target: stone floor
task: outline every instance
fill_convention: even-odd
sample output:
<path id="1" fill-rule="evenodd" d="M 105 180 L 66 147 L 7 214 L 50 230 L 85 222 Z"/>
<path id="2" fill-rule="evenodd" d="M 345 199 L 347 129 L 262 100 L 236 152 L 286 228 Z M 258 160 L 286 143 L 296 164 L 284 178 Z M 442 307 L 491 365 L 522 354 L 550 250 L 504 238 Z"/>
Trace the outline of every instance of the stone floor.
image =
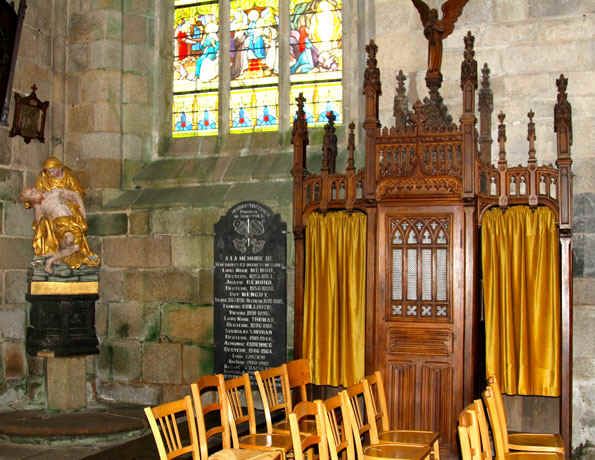
<path id="1" fill-rule="evenodd" d="M 37 410 L 10 411 L 0 414 L 0 460 L 49 459 L 55 460 L 62 459 L 68 460 L 89 459 L 101 460 L 108 459 L 158 459 L 151 434 L 148 429 L 142 407 L 134 406 L 125 407 L 107 407 L 81 412 L 61 413 Z"/>

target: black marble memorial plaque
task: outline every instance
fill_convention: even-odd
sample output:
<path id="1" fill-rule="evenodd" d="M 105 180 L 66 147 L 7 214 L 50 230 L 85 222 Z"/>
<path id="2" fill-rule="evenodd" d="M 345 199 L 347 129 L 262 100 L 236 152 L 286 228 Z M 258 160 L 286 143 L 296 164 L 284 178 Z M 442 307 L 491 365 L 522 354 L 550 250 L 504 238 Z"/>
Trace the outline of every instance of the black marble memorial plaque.
<path id="1" fill-rule="evenodd" d="M 286 223 L 282 222 L 279 214 L 273 214 L 268 207 L 252 201 L 236 204 L 215 225 L 214 260 L 214 316 L 216 352 L 215 361 L 215 371 L 224 374 L 226 378 L 238 376 L 244 373 L 276 366 L 286 362 L 287 337 L 286 332 L 287 293 L 286 280 Z"/>

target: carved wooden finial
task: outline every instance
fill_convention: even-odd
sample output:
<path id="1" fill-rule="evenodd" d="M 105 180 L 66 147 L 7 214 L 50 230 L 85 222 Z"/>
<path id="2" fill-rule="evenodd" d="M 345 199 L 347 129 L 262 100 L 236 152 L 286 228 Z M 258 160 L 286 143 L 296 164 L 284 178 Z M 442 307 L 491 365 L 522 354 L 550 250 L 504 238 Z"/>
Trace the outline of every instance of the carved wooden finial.
<path id="1" fill-rule="evenodd" d="M 346 170 L 351 171 L 355 170 L 355 162 L 354 158 L 355 146 L 355 123 L 351 122 L 349 125 L 348 143 L 347 147 L 348 153 L 348 158 Z"/>
<path id="2" fill-rule="evenodd" d="M 306 116 L 304 109 L 305 99 L 301 91 L 296 99 L 298 109 L 296 115 L 293 126 L 292 137 L 292 143 L 296 135 L 300 135 L 305 141 L 305 145 L 309 144 L 308 143 L 307 123 Z"/>
<path id="3" fill-rule="evenodd" d="M 529 142 L 529 148 L 528 157 L 529 155 L 528 164 L 530 165 L 536 163 L 536 158 L 535 143 L 536 137 L 535 124 L 533 121 L 534 113 L 532 109 L 527 114 L 529 119 L 528 126 L 528 134 L 527 139 Z"/>
<path id="4" fill-rule="evenodd" d="M 467 34 L 464 38 L 465 48 L 464 55 L 464 59 L 461 65 L 461 87 L 463 88 L 465 82 L 469 81 L 473 82 L 474 88 L 477 89 L 478 85 L 477 62 L 474 58 L 475 54 L 474 49 L 474 42 L 475 38 L 469 30 Z"/>
<path id="5" fill-rule="evenodd" d="M 502 111 L 498 115 L 499 124 L 498 127 L 498 132 L 499 154 L 499 158 L 498 165 L 506 164 L 506 153 L 505 149 L 506 137 L 506 126 L 504 123 L 505 115 Z"/>
<path id="6" fill-rule="evenodd" d="M 380 82 L 380 72 L 377 66 L 377 61 L 376 56 L 378 48 L 373 39 L 369 43 L 366 47 L 366 51 L 368 56 L 367 61 L 367 66 L 365 70 L 364 77 L 364 93 L 366 90 L 366 88 L 372 88 L 380 94 L 381 83 Z"/>
<path id="7" fill-rule="evenodd" d="M 554 110 L 554 130 L 557 134 L 558 140 L 558 158 L 570 158 L 570 147 L 573 141 L 572 122 L 572 111 L 571 106 L 567 99 L 566 89 L 567 89 L 568 80 L 562 73 L 556 82 L 556 84 L 558 89 L 557 100 Z"/>
<path id="8" fill-rule="evenodd" d="M 295 168 L 300 168 L 300 171 L 304 171 L 307 167 L 306 148 L 309 142 L 306 116 L 304 109 L 305 98 L 303 97 L 303 93 L 300 93 L 296 99 L 298 109 L 294 120 L 292 132 L 292 144 L 294 144 L 294 168 L 296 175 L 299 171 Z"/>
<path id="9" fill-rule="evenodd" d="M 490 70 L 486 62 L 482 69 L 481 87 L 478 96 L 478 105 L 480 116 L 480 134 L 479 138 L 480 150 L 480 155 L 479 153 L 481 163 L 486 164 L 491 163 L 492 133 L 493 94 L 490 85 Z"/>
<path id="10" fill-rule="evenodd" d="M 481 84 L 481 88 L 479 91 L 479 110 L 486 109 L 492 112 L 493 108 L 493 96 L 492 91 L 490 85 L 490 70 L 487 63 L 485 63 L 481 71 L 482 75 Z"/>
<path id="11" fill-rule="evenodd" d="M 378 48 L 378 47 L 372 38 L 369 43 L 365 48 L 368 55 L 368 57 L 367 64 L 369 68 L 374 67 L 376 67 L 377 63 L 376 56 Z"/>
<path id="12" fill-rule="evenodd" d="M 396 78 L 397 82 L 396 93 L 394 100 L 393 112 L 395 119 L 395 126 L 397 130 L 403 130 L 407 124 L 408 116 L 408 100 L 406 92 L 405 82 L 407 78 L 400 69 Z"/>
<path id="13" fill-rule="evenodd" d="M 323 140 L 323 154 L 321 171 L 325 171 L 334 174 L 336 171 L 337 143 L 337 138 L 335 131 L 334 122 L 336 118 L 333 111 L 330 111 L 327 115 L 328 123 L 324 126 L 325 134 Z"/>

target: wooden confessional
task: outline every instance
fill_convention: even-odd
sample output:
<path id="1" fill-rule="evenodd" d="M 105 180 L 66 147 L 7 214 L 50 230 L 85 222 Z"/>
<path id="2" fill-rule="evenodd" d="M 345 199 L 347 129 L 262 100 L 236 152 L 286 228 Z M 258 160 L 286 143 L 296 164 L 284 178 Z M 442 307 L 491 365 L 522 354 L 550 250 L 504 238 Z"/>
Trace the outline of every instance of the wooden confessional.
<path id="1" fill-rule="evenodd" d="M 367 215 L 366 332 L 365 368 L 367 373 L 380 368 L 384 375 L 392 427 L 429 429 L 441 432 L 441 446 L 456 451 L 456 422 L 459 412 L 478 395 L 477 380 L 484 386 L 486 378 L 478 374 L 477 363 L 483 360 L 479 350 L 480 268 L 478 238 L 484 212 L 490 208 L 520 205 L 547 206 L 555 212 L 559 226 L 562 300 L 560 426 L 569 459 L 571 434 L 572 340 L 572 280 L 571 235 L 572 227 L 571 110 L 566 93 L 567 80 L 562 76 L 556 81 L 558 88 L 554 130 L 557 136 L 557 165 L 537 165 L 534 146 L 535 128 L 530 111 L 528 125 L 529 154 L 527 166 L 509 167 L 506 160 L 504 115 L 500 113 L 498 131 L 499 159 L 496 166 L 491 164 L 492 97 L 488 67 L 484 66 L 479 94 L 479 133 L 476 129 L 475 97 L 478 86 L 477 63 L 474 58 L 474 37 L 469 33 L 465 38 L 464 59 L 461 66 L 462 114 L 458 125 L 454 124 L 438 91 L 440 83 L 427 78 L 430 96 L 409 110 L 403 74 L 399 72 L 394 106 L 395 126 L 381 127 L 378 116 L 381 87 L 376 57 L 377 48 L 373 41 L 366 47 L 368 58 L 364 77 L 365 113 L 365 166 L 357 171 L 354 165 L 354 123 L 349 124 L 347 165 L 344 174 L 335 171 L 336 141 L 332 120 L 326 127 L 320 174 L 307 170 L 306 151 L 308 136 L 303 97 L 298 98 L 298 115 L 294 124 L 293 215 L 296 256 L 295 295 L 295 356 L 302 357 L 305 247 L 305 223 L 310 213 L 336 210 L 361 211 Z"/>

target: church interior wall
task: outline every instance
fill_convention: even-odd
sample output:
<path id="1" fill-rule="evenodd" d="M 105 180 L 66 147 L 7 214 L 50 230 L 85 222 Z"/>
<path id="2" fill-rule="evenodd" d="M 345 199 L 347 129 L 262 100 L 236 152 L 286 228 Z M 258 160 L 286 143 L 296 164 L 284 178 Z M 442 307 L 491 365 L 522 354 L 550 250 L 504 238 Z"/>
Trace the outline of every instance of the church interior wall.
<path id="1" fill-rule="evenodd" d="M 22 138 L 8 138 L 9 127 L 0 126 L 0 402 L 5 407 L 45 405 L 44 358 L 27 357 L 25 348 L 28 305 L 25 299 L 27 266 L 31 256 L 31 214 L 16 199 L 24 186 L 32 186 L 46 156 L 54 154 L 75 171 L 88 192 L 85 201 L 89 215 L 89 241 L 93 251 L 101 255 L 100 298 L 96 306 L 96 326 L 102 352 L 86 359 L 88 399 L 154 404 L 184 395 L 190 381 L 213 370 L 213 225 L 231 205 L 251 198 L 270 206 L 291 227 L 291 148 L 289 132 L 171 140 L 169 136 L 171 62 L 169 2 L 158 0 L 29 0 L 13 90 L 27 94 L 34 82 L 40 99 L 50 101 L 45 143 L 24 144 Z M 573 108 L 574 214 L 574 417 L 573 446 L 595 438 L 595 406 L 591 389 L 595 379 L 595 343 L 590 330 L 595 323 L 595 193 L 595 154 L 593 147 L 595 58 L 593 29 L 595 10 L 587 1 L 470 0 L 452 35 L 445 42 L 443 96 L 455 121 L 461 113 L 458 82 L 464 35 L 469 29 L 475 36 L 476 60 L 490 65 L 495 112 L 505 111 L 508 134 L 508 158 L 511 165 L 526 161 L 526 113 L 532 108 L 536 113 L 538 160 L 547 163 L 555 161 L 553 114 L 556 93 L 555 80 L 562 72 L 569 78 L 568 93 Z M 410 2 L 390 0 L 349 1 L 352 39 L 343 42 L 353 60 L 345 90 L 350 120 L 361 113 L 361 83 L 365 61 L 363 46 L 372 36 L 377 42 L 383 89 L 380 111 L 382 123 L 390 126 L 396 74 L 400 68 L 406 73 L 410 102 L 426 96 L 424 77 L 427 47 L 417 12 Z M 293 236 L 288 231 L 288 338 L 293 338 Z M 309 168 L 320 168 L 321 131 L 310 130 Z M 344 132 L 339 128 L 340 145 L 345 148 Z"/>

